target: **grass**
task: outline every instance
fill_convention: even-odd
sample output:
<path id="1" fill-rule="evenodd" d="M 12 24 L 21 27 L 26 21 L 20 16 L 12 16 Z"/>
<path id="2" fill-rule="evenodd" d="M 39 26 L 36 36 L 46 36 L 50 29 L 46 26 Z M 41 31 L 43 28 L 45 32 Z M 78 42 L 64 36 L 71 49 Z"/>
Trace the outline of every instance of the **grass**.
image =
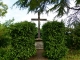
<path id="1" fill-rule="evenodd" d="M 61 60 L 80 60 L 80 50 L 70 50 L 67 55 L 68 56 L 66 56 Z"/>

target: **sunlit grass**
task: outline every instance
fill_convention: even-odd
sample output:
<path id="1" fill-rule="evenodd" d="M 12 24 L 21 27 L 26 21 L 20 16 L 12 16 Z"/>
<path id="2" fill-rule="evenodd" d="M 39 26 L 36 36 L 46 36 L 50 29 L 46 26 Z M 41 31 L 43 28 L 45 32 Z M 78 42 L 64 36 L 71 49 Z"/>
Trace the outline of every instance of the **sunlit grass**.
<path id="1" fill-rule="evenodd" d="M 80 60 L 80 50 L 70 50 L 67 55 L 68 56 L 66 56 L 61 60 Z"/>

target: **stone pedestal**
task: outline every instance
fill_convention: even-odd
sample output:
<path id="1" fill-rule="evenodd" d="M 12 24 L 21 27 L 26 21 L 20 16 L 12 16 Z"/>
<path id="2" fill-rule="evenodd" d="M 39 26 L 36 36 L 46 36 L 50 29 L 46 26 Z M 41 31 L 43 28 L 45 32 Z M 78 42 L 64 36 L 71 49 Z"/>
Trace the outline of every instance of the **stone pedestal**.
<path id="1" fill-rule="evenodd" d="M 41 38 L 37 38 L 35 44 L 36 49 L 43 49 L 43 42 Z"/>

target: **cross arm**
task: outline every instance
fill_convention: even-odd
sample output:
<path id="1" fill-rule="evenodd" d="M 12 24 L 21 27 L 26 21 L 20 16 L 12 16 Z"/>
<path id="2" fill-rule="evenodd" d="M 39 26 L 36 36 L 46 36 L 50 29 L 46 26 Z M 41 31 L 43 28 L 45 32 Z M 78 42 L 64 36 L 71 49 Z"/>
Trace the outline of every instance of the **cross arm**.
<path id="1" fill-rule="evenodd" d="M 47 21 L 47 19 L 39 19 L 41 21 Z M 36 21 L 38 21 L 38 19 L 31 19 L 31 20 Z"/>

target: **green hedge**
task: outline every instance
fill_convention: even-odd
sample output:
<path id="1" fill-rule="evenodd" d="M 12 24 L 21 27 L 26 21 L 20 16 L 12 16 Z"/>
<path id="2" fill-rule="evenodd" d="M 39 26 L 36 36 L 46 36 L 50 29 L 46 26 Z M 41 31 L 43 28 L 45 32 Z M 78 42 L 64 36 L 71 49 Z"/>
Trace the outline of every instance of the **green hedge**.
<path id="1" fill-rule="evenodd" d="M 66 45 L 68 48 L 74 50 L 72 49 L 79 50 L 80 48 L 80 22 L 79 24 L 75 24 L 77 25 L 73 27 L 75 28 L 70 28 L 66 27 L 66 36 L 65 41 L 66 39 Z"/>
<path id="2" fill-rule="evenodd" d="M 12 58 L 11 53 L 13 52 L 9 50 L 11 50 L 11 46 L 10 45 L 4 48 L 5 47 L 2 47 L 0 49 L 0 60 L 14 60 L 10 58 Z"/>
<path id="3" fill-rule="evenodd" d="M 74 35 L 73 39 L 75 43 L 74 44 L 75 49 L 80 49 L 80 22 L 77 24 L 75 25 L 77 25 L 74 30 Z"/>
<path id="4" fill-rule="evenodd" d="M 35 55 L 36 51 L 35 47 L 34 43 L 35 45 L 35 38 L 36 28 L 34 23 L 29 22 L 25 21 L 26 22 L 15 23 L 15 24 L 10 26 L 10 34 L 12 38 L 11 45 L 12 45 L 12 49 L 9 51 L 11 51 L 10 55 L 13 57 L 9 60 L 25 60 L 29 58 L 34 55 Z"/>
<path id="5" fill-rule="evenodd" d="M 10 37 L 8 33 L 9 31 L 8 27 L 7 27 L 2 24 L 0 24 L 0 47 L 5 47 L 9 45 L 10 41 Z"/>
<path id="6" fill-rule="evenodd" d="M 74 32 L 73 34 L 73 29 L 66 27 L 65 32 L 65 37 L 66 45 L 69 49 L 73 49 L 74 46 L 73 45 L 74 42 L 73 39 Z"/>
<path id="7" fill-rule="evenodd" d="M 64 39 L 65 37 L 64 32 L 65 34 L 65 27 L 63 22 L 62 22 L 52 21 L 54 22 L 49 22 L 45 23 L 42 27 L 42 35 L 44 46 L 44 52 L 45 50 L 44 55 L 51 60 L 59 60 L 66 55 L 68 49 L 66 48 Z"/>

